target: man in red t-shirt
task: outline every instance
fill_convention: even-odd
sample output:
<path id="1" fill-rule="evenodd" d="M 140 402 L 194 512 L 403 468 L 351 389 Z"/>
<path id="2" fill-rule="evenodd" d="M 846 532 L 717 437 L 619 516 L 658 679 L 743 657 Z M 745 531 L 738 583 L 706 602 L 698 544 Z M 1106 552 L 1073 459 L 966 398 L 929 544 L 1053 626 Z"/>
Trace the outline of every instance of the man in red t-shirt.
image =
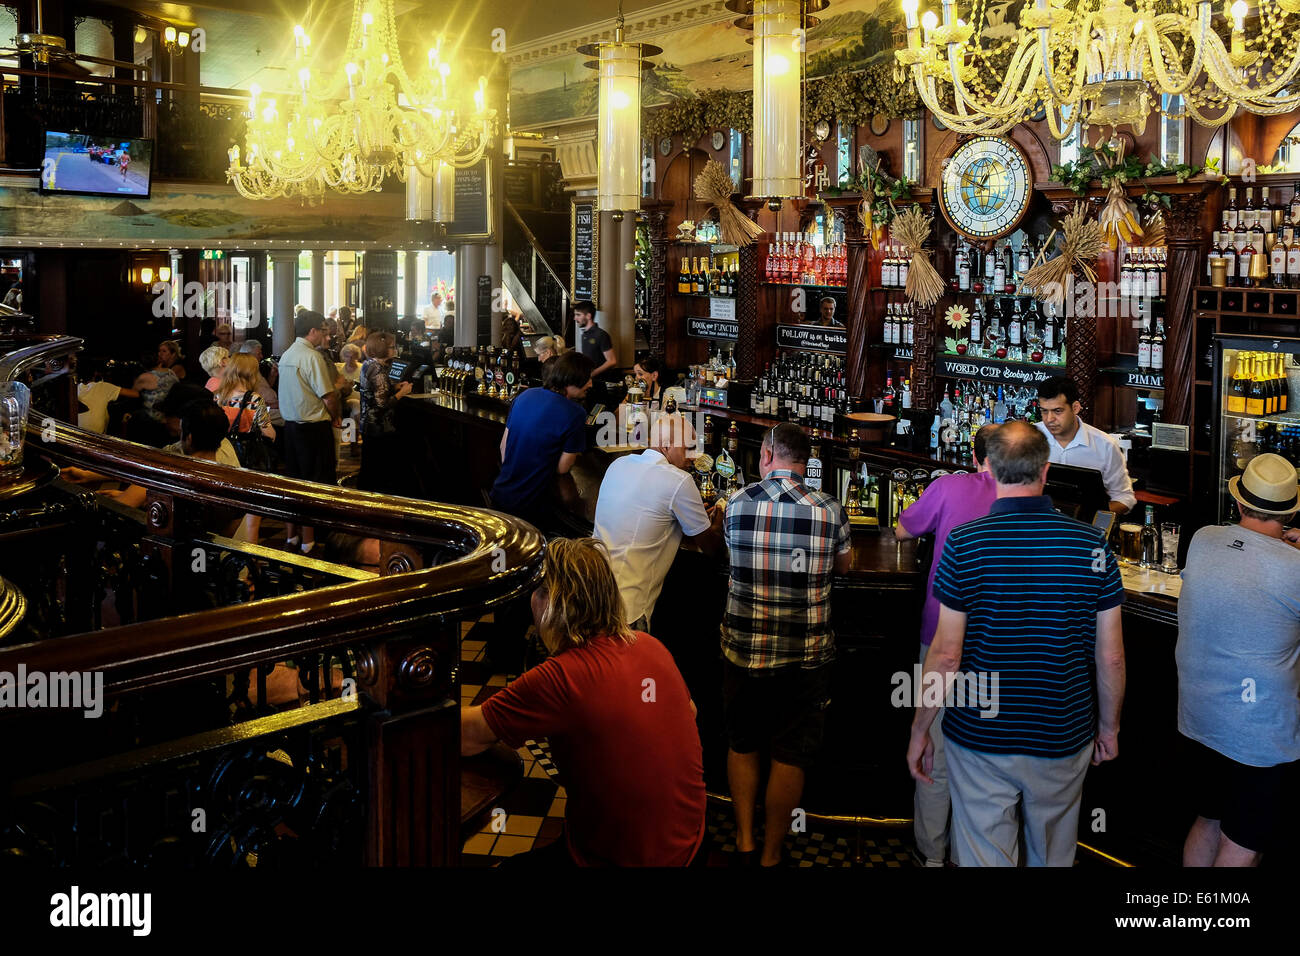
<path id="1" fill-rule="evenodd" d="M 547 738 L 567 791 L 566 836 L 571 862 L 589 866 L 685 866 L 692 861 L 704 838 L 706 802 L 700 741 L 690 694 L 668 650 L 649 634 L 628 630 L 618 587 L 602 547 L 593 539 L 555 540 L 547 547 L 543 586 L 532 596 L 533 614 L 543 640 L 554 656 L 488 699 L 481 707 L 462 707 L 462 754 L 479 753 L 499 738 L 516 749 L 528 739 Z"/>

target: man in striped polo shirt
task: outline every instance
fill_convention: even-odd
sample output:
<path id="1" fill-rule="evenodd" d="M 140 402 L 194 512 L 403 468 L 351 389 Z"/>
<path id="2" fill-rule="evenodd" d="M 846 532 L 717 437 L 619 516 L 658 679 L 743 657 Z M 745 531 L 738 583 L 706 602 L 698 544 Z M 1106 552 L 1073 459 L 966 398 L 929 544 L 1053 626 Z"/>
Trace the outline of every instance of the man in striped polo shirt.
<path id="1" fill-rule="evenodd" d="M 829 619 L 832 574 L 844 574 L 851 564 L 850 522 L 837 499 L 803 484 L 810 446 L 807 434 L 797 425 L 782 422 L 767 434 L 760 450 L 760 480 L 731 495 L 725 510 L 724 535 L 730 554 L 729 590 L 721 632 L 724 661 L 724 718 L 728 740 L 728 780 L 737 822 L 737 847 L 741 860 L 751 860 L 756 850 L 753 821 L 760 776 L 760 748 L 769 750 L 772 766 L 764 800 L 766 824 L 761 866 L 780 864 L 783 840 L 802 794 L 805 771 L 813 763 L 821 747 L 835 645 Z"/>
<path id="2" fill-rule="evenodd" d="M 987 441 L 988 458 L 999 494 L 988 516 L 960 526 L 950 533 L 935 576 L 934 593 L 941 605 L 938 627 L 925 665 L 927 685 L 935 672 L 952 691 L 943 721 L 952 801 L 952 845 L 959 866 L 1016 866 L 1023 849 L 1028 865 L 1070 866 L 1074 860 L 1082 785 L 1087 766 L 1115 758 L 1124 684 L 1124 658 L 1120 619 L 1123 588 L 1115 558 L 1095 528 L 1058 514 L 1043 492 L 1049 457 L 1047 438 L 1029 424 L 1014 422 L 1002 426 Z M 933 748 L 928 731 L 940 711 L 928 694 L 916 711 L 908 754 L 909 769 L 917 780 L 928 785 Z"/>

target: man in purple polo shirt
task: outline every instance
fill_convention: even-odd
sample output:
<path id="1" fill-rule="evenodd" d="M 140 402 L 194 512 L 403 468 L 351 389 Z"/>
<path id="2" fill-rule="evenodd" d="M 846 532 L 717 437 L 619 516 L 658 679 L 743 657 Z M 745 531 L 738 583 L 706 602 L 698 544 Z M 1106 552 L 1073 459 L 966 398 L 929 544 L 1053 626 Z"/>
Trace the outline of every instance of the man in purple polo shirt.
<path id="1" fill-rule="evenodd" d="M 985 425 L 975 434 L 974 453 L 978 469 L 977 473 L 960 473 L 943 476 L 931 483 L 918 500 L 900 514 L 894 535 L 901 541 L 929 534 L 936 536 L 922 616 L 920 658 L 923 665 L 938 622 L 940 601 L 932 594 L 934 577 L 948 534 L 959 525 L 986 516 L 997 496 L 997 487 L 986 460 L 986 443 L 996 425 Z M 925 866 L 942 867 L 948 854 L 950 802 L 940 714 L 931 730 L 934 748 L 933 784 L 917 783 L 914 804 L 914 833 L 918 855 L 923 857 Z"/>

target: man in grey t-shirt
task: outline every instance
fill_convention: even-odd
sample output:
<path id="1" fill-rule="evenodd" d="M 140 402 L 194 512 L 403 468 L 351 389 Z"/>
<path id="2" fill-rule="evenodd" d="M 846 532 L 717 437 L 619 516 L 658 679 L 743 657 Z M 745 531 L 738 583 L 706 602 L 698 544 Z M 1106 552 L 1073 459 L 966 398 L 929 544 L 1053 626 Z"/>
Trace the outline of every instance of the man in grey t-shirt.
<path id="1" fill-rule="evenodd" d="M 1242 512 L 1240 524 L 1200 529 L 1190 543 L 1179 603 L 1179 633 L 1176 654 L 1179 682 L 1179 731 L 1187 740 L 1190 788 L 1198 815 L 1185 842 L 1183 859 L 1186 866 L 1254 866 L 1291 812 L 1292 796 L 1287 793 L 1288 777 L 1300 755 L 1300 552 L 1287 539 L 1300 540 L 1298 532 L 1284 530 L 1284 524 L 1300 507 L 1296 469 L 1283 457 L 1268 453 L 1252 459 L 1243 475 L 1232 479 L 1228 485 Z"/>

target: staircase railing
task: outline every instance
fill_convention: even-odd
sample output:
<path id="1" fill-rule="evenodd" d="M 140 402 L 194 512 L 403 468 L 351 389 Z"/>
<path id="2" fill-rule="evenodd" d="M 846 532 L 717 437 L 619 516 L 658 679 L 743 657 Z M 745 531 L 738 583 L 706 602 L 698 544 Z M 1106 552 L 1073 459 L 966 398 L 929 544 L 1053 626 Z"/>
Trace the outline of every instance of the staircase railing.
<path id="1" fill-rule="evenodd" d="M 504 244 L 504 260 L 511 268 L 521 288 L 551 331 L 564 336 L 569 333 L 569 291 L 567 285 L 556 273 L 547 259 L 539 241 L 510 201 L 504 200 L 506 214 Z"/>

